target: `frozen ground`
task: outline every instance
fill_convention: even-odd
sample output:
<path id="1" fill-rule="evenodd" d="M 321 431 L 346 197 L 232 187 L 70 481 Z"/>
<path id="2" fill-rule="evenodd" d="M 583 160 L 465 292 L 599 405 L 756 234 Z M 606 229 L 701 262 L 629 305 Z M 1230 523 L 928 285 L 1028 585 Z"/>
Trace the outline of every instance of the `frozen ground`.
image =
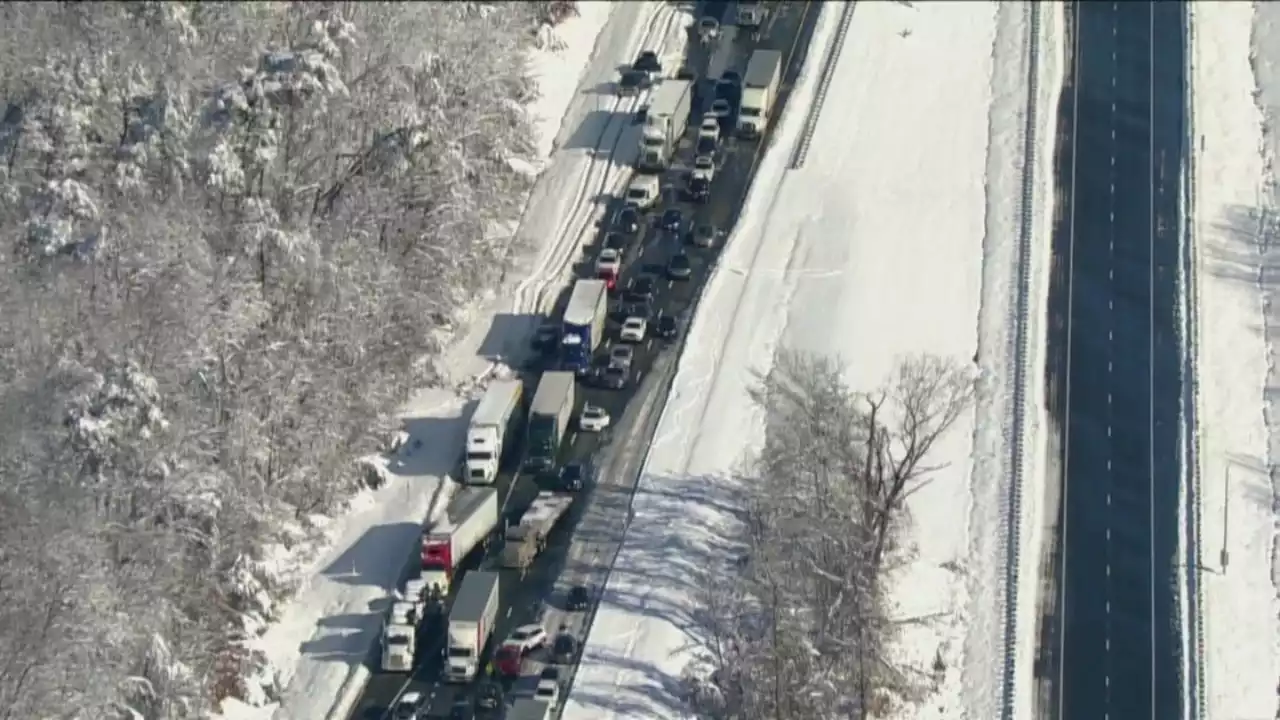
<path id="1" fill-rule="evenodd" d="M 227 720 L 295 719 L 320 720 L 342 699 L 344 684 L 359 685 L 359 674 L 348 681 L 352 665 L 362 669 L 387 589 L 395 584 L 422 522 L 445 499 L 449 485 L 440 481 L 455 463 L 461 446 L 467 401 L 487 375 L 502 371 L 502 361 L 524 345 L 529 315 L 550 302 L 598 211 L 594 195 L 584 199 L 576 189 L 615 181 L 618 171 L 598 145 L 615 141 L 625 123 L 610 113 L 611 100 L 601 86 L 602 78 L 613 78 L 617 65 L 631 60 L 643 42 L 678 47 L 684 18 L 658 1 L 620 4 L 580 3 L 581 15 L 556 28 L 557 48 L 531 57 L 531 70 L 540 82 L 541 98 L 529 109 L 539 127 L 539 151 L 548 154 L 518 230 L 530 250 L 507 279 L 506 289 L 474 307 L 439 365 L 452 387 L 421 391 L 401 410 L 409 440 L 394 457 L 384 461 L 389 481 L 380 490 L 355 497 L 348 513 L 327 523 L 323 545 L 298 548 L 271 559 L 282 575 L 300 578 L 300 590 L 255 642 L 267 655 L 285 688 L 281 702 L 256 708 L 231 700 L 221 708 Z"/>
<path id="2" fill-rule="evenodd" d="M 901 354 L 926 351 L 980 363 L 979 404 L 945 438 L 931 464 L 946 464 L 909 499 L 914 559 L 893 579 L 896 613 L 906 621 L 895 650 L 898 660 L 934 681 L 937 693 L 902 714 L 914 718 L 994 717 L 1000 655 L 998 597 L 1004 569 L 997 529 L 1008 454 L 1001 431 L 1008 403 L 1008 332 L 1014 251 L 1025 71 L 993 73 L 994 59 L 1019 65 L 1027 26 L 1024 6 L 989 3 L 859 3 L 803 168 L 786 170 L 813 95 L 815 76 L 839 15 L 838 5 L 825 8 L 805 69 L 697 315 L 635 497 L 635 517 L 607 585 L 564 716 L 565 720 L 671 717 L 679 713 L 671 688 L 698 648 L 689 585 L 697 570 L 731 557 L 723 539 L 735 513 L 735 472 L 746 455 L 763 441 L 763 423 L 746 392 L 781 345 L 842 357 L 854 388 L 879 386 Z M 1053 10 L 1042 33 L 1042 54 L 1061 53 L 1061 18 Z M 947 669 L 935 675 L 934 660 L 940 653 Z M 1037 198 L 1049 203 L 1048 189 L 1037 187 Z"/>
<path id="3" fill-rule="evenodd" d="M 1273 338 L 1280 317 L 1273 306 L 1280 252 L 1274 243 L 1277 205 L 1274 164 L 1280 150 L 1280 139 L 1275 133 L 1280 115 L 1280 7 L 1262 3 L 1193 5 L 1191 58 L 1193 97 L 1192 122 L 1198 145 L 1194 158 L 1192 227 L 1197 256 L 1198 317 L 1195 356 L 1198 385 L 1201 619 L 1204 627 L 1205 717 L 1253 719 L 1277 717 L 1277 680 L 1280 676 L 1280 611 L 1275 584 L 1276 501 L 1270 471 L 1280 440 L 1278 409 L 1267 401 L 1276 386 Z"/>

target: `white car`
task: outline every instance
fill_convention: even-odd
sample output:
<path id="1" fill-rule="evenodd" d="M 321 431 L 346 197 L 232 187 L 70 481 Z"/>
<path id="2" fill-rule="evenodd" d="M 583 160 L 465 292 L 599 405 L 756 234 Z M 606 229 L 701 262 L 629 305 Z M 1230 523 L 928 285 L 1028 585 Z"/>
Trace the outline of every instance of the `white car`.
<path id="1" fill-rule="evenodd" d="M 585 432 L 602 432 L 609 427 L 612 418 L 604 408 L 587 404 L 582 411 L 579 422 L 580 429 Z"/>
<path id="2" fill-rule="evenodd" d="M 698 34 L 701 41 L 705 43 L 716 40 L 718 38 L 720 26 L 719 22 L 716 18 L 707 16 L 701 19 L 698 24 Z"/>
<path id="3" fill-rule="evenodd" d="M 661 194 L 661 186 L 659 178 L 654 175 L 641 175 L 634 177 L 628 188 L 624 197 L 626 204 L 632 205 L 642 212 L 651 209 L 657 202 Z"/>
<path id="4" fill-rule="evenodd" d="M 708 113 L 719 119 L 726 118 L 732 114 L 732 107 L 728 100 L 722 98 L 714 100 Z"/>
<path id="5" fill-rule="evenodd" d="M 605 248 L 600 251 L 596 263 L 596 269 L 597 273 L 616 274 L 620 272 L 621 264 L 621 254 L 617 249 L 609 248 Z"/>
<path id="6" fill-rule="evenodd" d="M 717 116 L 709 113 L 703 117 L 698 130 L 698 138 L 707 137 L 717 141 L 719 140 L 721 130 L 719 121 Z"/>
<path id="7" fill-rule="evenodd" d="M 647 319 L 640 317 L 630 317 L 625 320 L 622 326 L 620 334 L 620 339 L 625 342 L 630 342 L 639 343 L 644 341 L 647 330 Z"/>
<path id="8" fill-rule="evenodd" d="M 544 669 L 539 677 L 537 687 L 534 694 L 534 699 L 546 701 L 549 705 L 553 707 L 558 703 L 560 688 L 559 669 L 554 666 L 549 666 Z"/>
<path id="9" fill-rule="evenodd" d="M 522 654 L 543 646 L 548 642 L 548 636 L 544 628 L 536 623 L 518 627 L 513 631 L 504 644 L 508 646 L 518 648 Z"/>
<path id="10" fill-rule="evenodd" d="M 708 182 L 712 181 L 714 177 L 715 171 L 714 159 L 709 155 L 702 155 L 696 157 L 693 164 L 692 177 L 704 179 Z"/>

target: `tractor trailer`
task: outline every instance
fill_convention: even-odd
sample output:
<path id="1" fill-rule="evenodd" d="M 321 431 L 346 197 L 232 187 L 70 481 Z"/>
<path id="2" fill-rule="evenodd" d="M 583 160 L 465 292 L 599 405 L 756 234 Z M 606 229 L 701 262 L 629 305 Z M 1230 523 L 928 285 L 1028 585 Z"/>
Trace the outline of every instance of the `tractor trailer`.
<path id="1" fill-rule="evenodd" d="M 452 499 L 446 510 L 444 518 L 423 533 L 421 551 L 421 584 L 423 591 L 440 602 L 447 596 L 458 567 L 466 556 L 485 541 L 498 525 L 499 517 L 498 493 L 494 488 L 462 488 Z"/>
<path id="2" fill-rule="evenodd" d="M 561 340 L 562 354 L 562 368 L 581 376 L 590 371 L 593 355 L 601 344 L 608 313 L 608 282 L 601 279 L 577 280 L 574 286 L 563 317 L 563 328 Z"/>
<path id="3" fill-rule="evenodd" d="M 483 651 L 492 635 L 499 611 L 499 574 L 495 572 L 479 571 L 469 573 L 463 581 L 452 607 L 448 622 L 445 673 L 445 680 L 454 683 L 468 683 L 477 676 Z"/>
<path id="4" fill-rule="evenodd" d="M 537 472 L 553 469 L 561 446 L 570 428 L 575 401 L 576 378 L 573 372 L 547 372 L 542 375 L 532 403 L 528 425 L 525 468 L 530 471 Z"/>
<path id="5" fill-rule="evenodd" d="M 525 512 L 518 524 L 509 527 L 506 532 L 502 558 L 504 568 L 526 569 L 546 546 L 549 535 L 570 508 L 574 500 L 575 495 L 544 491 L 539 493 L 531 505 Z"/>
<path id="6" fill-rule="evenodd" d="M 663 172 L 669 168 L 679 142 L 688 125 L 691 109 L 693 82 L 689 80 L 665 80 L 653 93 L 641 136 L 637 170 L 651 172 Z"/>
<path id="7" fill-rule="evenodd" d="M 743 82 L 741 105 L 737 127 L 737 134 L 744 138 L 755 138 L 761 136 L 766 130 L 779 92 L 782 70 L 782 51 L 761 49 L 754 51 L 749 60 Z"/>
<path id="8" fill-rule="evenodd" d="M 473 484 L 492 484 L 498 476 L 504 455 L 513 443 L 507 441 L 514 439 L 523 420 L 521 409 L 523 397 L 523 384 L 519 379 L 497 381 L 490 385 L 477 407 L 470 421 L 467 432 L 465 470 L 466 482 Z"/>

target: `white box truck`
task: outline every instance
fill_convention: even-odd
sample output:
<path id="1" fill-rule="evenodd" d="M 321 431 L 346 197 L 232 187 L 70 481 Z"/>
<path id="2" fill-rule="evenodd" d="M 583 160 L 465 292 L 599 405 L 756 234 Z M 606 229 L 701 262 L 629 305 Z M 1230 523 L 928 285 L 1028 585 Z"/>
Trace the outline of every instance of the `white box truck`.
<path id="1" fill-rule="evenodd" d="M 766 130 L 779 92 L 782 72 L 782 51 L 761 49 L 753 52 L 743 78 L 742 97 L 736 133 L 741 137 L 750 139 L 761 136 Z"/>
<path id="2" fill-rule="evenodd" d="M 638 170 L 650 172 L 663 172 L 670 166 L 680 139 L 688 126 L 691 109 L 693 81 L 676 79 L 665 81 L 653 92 L 640 140 L 641 145 L 637 165 Z"/>
<path id="3" fill-rule="evenodd" d="M 405 601 L 397 601 L 392 604 L 385 623 L 382 640 L 382 652 L 381 667 L 384 672 L 407 672 L 412 670 L 416 653 L 417 634 L 422 620 L 422 608 L 413 602 Z"/>
<path id="4" fill-rule="evenodd" d="M 486 391 L 470 420 L 466 440 L 465 478 L 468 484 L 492 484 L 498 476 L 505 450 L 509 447 L 508 440 L 515 438 L 523 419 L 521 411 L 523 395 L 523 384 L 519 379 L 494 381 Z"/>
<path id="5" fill-rule="evenodd" d="M 480 668 L 480 658 L 493 632 L 499 609 L 499 573 L 486 571 L 476 571 L 467 574 L 455 599 L 448 620 L 445 674 L 445 681 L 453 683 L 470 683 L 477 675 Z"/>
<path id="6" fill-rule="evenodd" d="M 420 578 L 427 592 L 438 601 L 448 596 L 451 583 L 462 560 L 486 540 L 498 525 L 499 515 L 498 493 L 494 488 L 463 488 L 458 491 L 447 506 L 444 517 L 424 532 L 422 537 Z"/>
<path id="7" fill-rule="evenodd" d="M 574 372 L 557 371 L 544 373 L 539 382 L 531 408 L 527 432 L 525 469 L 534 473 L 554 469 L 559 452 L 569 432 L 576 396 L 576 377 Z"/>
<path id="8" fill-rule="evenodd" d="M 575 496 L 571 494 L 542 491 L 536 497 L 519 522 L 507 529 L 502 557 L 504 567 L 515 569 L 524 569 L 545 549 L 548 536 L 573 504 Z"/>

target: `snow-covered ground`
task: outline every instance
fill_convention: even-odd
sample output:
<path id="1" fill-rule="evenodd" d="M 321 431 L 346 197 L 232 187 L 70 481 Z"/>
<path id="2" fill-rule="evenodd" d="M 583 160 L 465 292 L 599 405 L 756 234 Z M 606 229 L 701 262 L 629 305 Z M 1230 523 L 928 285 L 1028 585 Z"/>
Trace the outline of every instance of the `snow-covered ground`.
<path id="1" fill-rule="evenodd" d="M 1264 3 L 1226 3 L 1192 6 L 1192 122 L 1197 141 L 1192 178 L 1192 229 L 1197 257 L 1198 331 L 1194 347 L 1198 382 L 1199 490 L 1201 525 L 1199 554 L 1206 718 L 1273 718 L 1277 716 L 1277 679 L 1280 675 L 1280 605 L 1275 584 L 1276 501 L 1269 470 L 1280 444 L 1278 408 L 1268 402 L 1276 386 L 1273 336 L 1279 318 L 1273 306 L 1280 255 L 1275 239 L 1278 197 L 1273 169 L 1280 147 L 1276 130 L 1280 115 L 1280 8 Z"/>
<path id="2" fill-rule="evenodd" d="M 226 720 L 319 720 L 356 698 L 366 676 L 363 663 L 379 623 L 377 608 L 397 581 L 424 518 L 441 508 L 451 486 L 442 480 L 455 462 L 462 444 L 466 405 L 487 376 L 504 371 L 501 360 L 519 353 L 532 326 L 531 315 L 550 306 L 582 244 L 589 241 L 601 209 L 595 196 L 620 184 L 626 169 L 609 157 L 614 143 L 630 124 L 609 89 L 618 65 L 628 62 L 642 49 L 659 47 L 676 64 L 689 18 L 662 1 L 620 3 L 579 3 L 580 15 L 555 28 L 556 45 L 531 56 L 531 72 L 539 80 L 540 98 L 529 110 L 539 131 L 537 146 L 545 161 L 531 170 L 541 174 L 517 230 L 530 250 L 506 280 L 504 289 L 473 308 L 438 365 L 450 387 L 419 391 L 401 411 L 409 438 L 399 452 L 384 461 L 389 479 L 381 489 L 355 497 L 347 514 L 327 522 L 323 544 L 295 548 L 269 561 L 281 568 L 277 574 L 301 579 L 297 595 L 255 641 L 277 672 L 284 691 L 280 702 L 254 707 L 235 700 L 224 702 L 222 710 Z"/>
<path id="3" fill-rule="evenodd" d="M 903 714 L 913 718 L 995 717 L 1001 645 L 998 595 L 1004 570 L 998 531 L 1009 454 L 1002 432 L 1008 401 L 1009 319 L 1015 256 L 1025 72 L 992 72 L 999 63 L 1021 63 L 1027 23 L 1024 5 L 989 3 L 860 3 L 854 16 L 803 168 L 786 169 L 814 94 L 816 76 L 840 15 L 839 6 L 825 7 L 806 65 L 717 270 L 708 283 L 633 502 L 635 515 L 605 591 L 564 716 L 565 720 L 672 717 L 679 713 L 671 687 L 698 650 L 687 625 L 695 604 L 687 588 L 697 569 L 730 559 L 721 539 L 734 521 L 735 470 L 763 440 L 764 424 L 747 393 L 782 345 L 843 358 L 851 385 L 866 390 L 881 384 L 900 355 L 926 351 L 980 364 L 979 402 L 937 446 L 933 480 L 909 497 L 914 559 L 894 580 L 896 613 L 923 620 L 905 626 L 894 648 L 898 659 L 929 677 L 938 653 L 947 665 L 933 697 Z M 1042 56 L 1061 56 L 1061 16 L 1052 9 L 1041 32 Z M 1060 66 L 1040 82 L 1060 86 Z M 1039 200 L 1050 202 L 1048 187 L 1036 189 Z"/>

